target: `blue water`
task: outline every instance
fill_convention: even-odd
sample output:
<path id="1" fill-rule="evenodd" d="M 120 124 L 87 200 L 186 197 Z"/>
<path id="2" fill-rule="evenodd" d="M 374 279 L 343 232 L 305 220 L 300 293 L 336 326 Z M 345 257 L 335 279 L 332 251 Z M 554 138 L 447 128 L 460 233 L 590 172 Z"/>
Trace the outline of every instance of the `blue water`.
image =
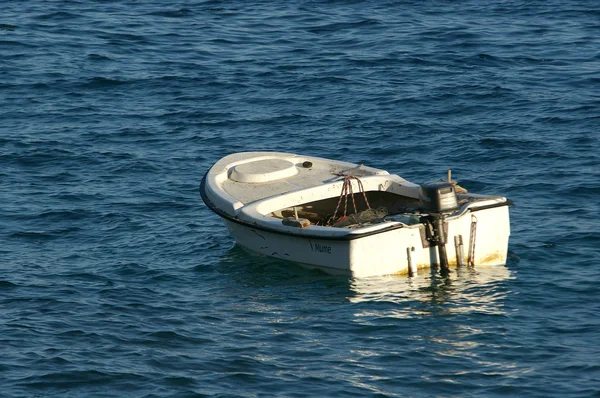
<path id="1" fill-rule="evenodd" d="M 465 396 L 600 397 L 600 10 L 594 1 L 283 1 L 22 1 L 2 2 L 0 38 L 0 395 L 4 397 L 340 397 Z M 275 260 L 248 255 L 236 246 L 219 219 L 204 206 L 198 195 L 198 183 L 210 165 L 226 154 L 247 150 L 277 150 L 346 160 L 385 169 L 416 182 L 445 177 L 446 169 L 468 190 L 512 198 L 509 261 L 506 267 L 452 273 L 448 279 L 433 275 L 355 279 L 327 275 Z"/>

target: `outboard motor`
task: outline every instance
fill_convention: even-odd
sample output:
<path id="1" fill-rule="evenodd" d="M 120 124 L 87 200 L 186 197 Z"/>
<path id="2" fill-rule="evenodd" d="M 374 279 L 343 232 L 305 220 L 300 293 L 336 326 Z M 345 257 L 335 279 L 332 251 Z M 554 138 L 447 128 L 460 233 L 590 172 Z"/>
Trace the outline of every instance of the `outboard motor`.
<path id="1" fill-rule="evenodd" d="M 447 182 L 433 182 L 420 185 L 419 197 L 421 209 L 431 213 L 437 213 L 439 214 L 452 212 L 458 208 L 458 201 L 454 185 Z"/>
<path id="2" fill-rule="evenodd" d="M 425 183 L 420 186 L 419 197 L 421 207 L 420 210 L 429 213 L 429 217 L 423 218 L 424 223 L 431 228 L 431 236 L 430 241 L 432 245 L 437 246 L 440 260 L 441 273 L 445 276 L 448 275 L 449 271 L 446 249 L 446 245 L 447 239 L 444 227 L 445 216 L 458 209 L 458 200 L 454 184 L 447 182 L 433 182 L 431 183 Z"/>

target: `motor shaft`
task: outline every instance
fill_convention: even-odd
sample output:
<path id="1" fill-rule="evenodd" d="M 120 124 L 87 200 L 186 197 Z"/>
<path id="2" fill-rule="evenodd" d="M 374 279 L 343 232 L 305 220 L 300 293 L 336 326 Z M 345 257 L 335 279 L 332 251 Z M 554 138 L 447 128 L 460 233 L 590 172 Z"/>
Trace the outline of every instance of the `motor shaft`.
<path id="1" fill-rule="evenodd" d="M 446 235 L 444 229 L 444 219 L 443 215 L 437 215 L 434 219 L 434 229 L 435 239 L 438 249 L 439 258 L 440 264 L 440 272 L 443 276 L 447 276 L 449 273 L 449 267 L 446 249 Z"/>

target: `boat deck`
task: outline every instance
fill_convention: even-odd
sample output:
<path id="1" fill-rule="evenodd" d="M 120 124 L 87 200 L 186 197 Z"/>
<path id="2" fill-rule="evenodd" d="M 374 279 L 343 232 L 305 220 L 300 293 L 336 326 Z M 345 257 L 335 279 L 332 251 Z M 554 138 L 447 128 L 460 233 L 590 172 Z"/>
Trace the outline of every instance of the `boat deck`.
<path id="1" fill-rule="evenodd" d="M 314 157 L 308 157 L 285 153 L 259 152 L 248 152 L 227 156 L 213 166 L 211 173 L 220 174 L 218 179 L 223 190 L 229 195 L 243 204 L 247 204 L 257 200 L 341 180 L 340 174 L 351 172 L 358 177 L 378 175 L 389 175 L 386 171 L 347 162 L 340 162 Z"/>

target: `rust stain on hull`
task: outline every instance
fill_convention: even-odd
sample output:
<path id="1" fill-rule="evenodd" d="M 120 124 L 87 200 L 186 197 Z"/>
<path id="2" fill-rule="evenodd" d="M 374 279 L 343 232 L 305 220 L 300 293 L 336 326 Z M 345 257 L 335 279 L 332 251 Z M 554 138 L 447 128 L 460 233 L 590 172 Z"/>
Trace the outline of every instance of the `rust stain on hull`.
<path id="1" fill-rule="evenodd" d="M 501 264 L 505 263 L 506 255 L 505 253 L 497 252 L 496 252 L 487 256 L 482 260 L 480 262 L 481 264 L 486 265 L 490 265 Z"/>
<path id="2" fill-rule="evenodd" d="M 490 254 L 479 261 L 475 265 L 475 269 L 479 265 L 500 265 L 505 263 L 505 254 L 500 252 L 497 252 Z M 431 269 L 432 266 L 439 266 L 439 263 L 422 263 L 417 265 L 417 272 L 422 270 Z M 455 257 L 448 260 L 448 266 L 454 269 L 458 268 L 458 263 L 456 257 Z M 408 268 L 405 268 L 389 275 L 400 276 L 408 276 Z"/>

